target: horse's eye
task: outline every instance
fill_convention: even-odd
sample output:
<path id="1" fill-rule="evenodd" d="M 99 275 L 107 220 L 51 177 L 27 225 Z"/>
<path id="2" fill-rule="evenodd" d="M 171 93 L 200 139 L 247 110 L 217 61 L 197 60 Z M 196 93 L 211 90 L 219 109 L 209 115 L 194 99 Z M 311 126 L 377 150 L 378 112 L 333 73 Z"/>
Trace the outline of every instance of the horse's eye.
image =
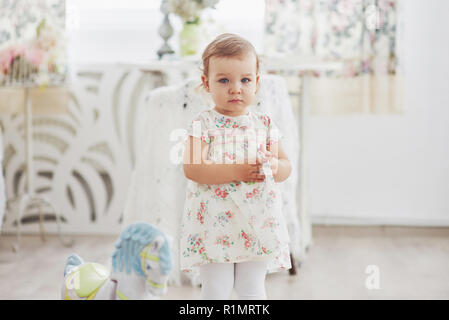
<path id="1" fill-rule="evenodd" d="M 146 269 L 149 270 L 151 269 L 151 266 L 148 264 L 147 263 Z"/>

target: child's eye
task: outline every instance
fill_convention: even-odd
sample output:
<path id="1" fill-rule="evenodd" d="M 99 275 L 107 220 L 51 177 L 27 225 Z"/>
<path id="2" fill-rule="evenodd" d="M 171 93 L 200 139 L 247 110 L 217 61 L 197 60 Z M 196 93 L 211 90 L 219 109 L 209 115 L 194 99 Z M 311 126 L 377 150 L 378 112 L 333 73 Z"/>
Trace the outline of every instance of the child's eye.
<path id="1" fill-rule="evenodd" d="M 251 81 L 249 78 L 244 78 L 241 80 L 243 83 L 247 83 Z"/>
<path id="2" fill-rule="evenodd" d="M 221 83 L 227 83 L 229 80 L 225 78 L 223 78 L 218 81 Z"/>

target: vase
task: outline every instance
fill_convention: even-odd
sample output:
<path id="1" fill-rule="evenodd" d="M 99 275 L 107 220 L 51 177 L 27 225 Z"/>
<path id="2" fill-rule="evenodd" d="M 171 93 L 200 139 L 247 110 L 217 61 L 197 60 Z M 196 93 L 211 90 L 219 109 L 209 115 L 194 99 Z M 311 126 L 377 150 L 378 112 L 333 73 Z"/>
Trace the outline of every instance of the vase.
<path id="1" fill-rule="evenodd" d="M 163 22 L 161 26 L 160 26 L 158 30 L 159 34 L 164 41 L 163 46 L 162 44 L 161 48 L 156 52 L 160 60 L 164 55 L 168 55 L 174 53 L 174 52 L 168 43 L 169 38 L 173 35 L 173 29 L 170 23 L 169 16 L 168 4 L 167 0 L 163 0 L 160 7 L 161 11 L 164 16 Z"/>
<path id="2" fill-rule="evenodd" d="M 185 22 L 179 36 L 180 42 L 180 56 L 190 56 L 198 54 L 200 49 L 201 43 L 201 36 L 200 21 L 194 22 Z"/>

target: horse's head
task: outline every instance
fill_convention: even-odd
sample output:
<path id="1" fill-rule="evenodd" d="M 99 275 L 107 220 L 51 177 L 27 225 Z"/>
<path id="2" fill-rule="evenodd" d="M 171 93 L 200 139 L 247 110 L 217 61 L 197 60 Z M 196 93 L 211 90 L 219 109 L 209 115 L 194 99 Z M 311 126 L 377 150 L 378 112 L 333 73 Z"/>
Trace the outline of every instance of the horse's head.
<path id="1" fill-rule="evenodd" d="M 171 254 L 167 235 L 148 223 L 142 222 L 138 222 L 130 225 L 123 231 L 115 245 L 116 249 L 112 256 L 112 260 L 113 270 L 121 272 L 125 271 L 129 274 L 133 271 L 144 279 L 146 283 L 146 288 L 154 295 L 160 295 L 166 292 L 167 281 L 172 268 Z"/>

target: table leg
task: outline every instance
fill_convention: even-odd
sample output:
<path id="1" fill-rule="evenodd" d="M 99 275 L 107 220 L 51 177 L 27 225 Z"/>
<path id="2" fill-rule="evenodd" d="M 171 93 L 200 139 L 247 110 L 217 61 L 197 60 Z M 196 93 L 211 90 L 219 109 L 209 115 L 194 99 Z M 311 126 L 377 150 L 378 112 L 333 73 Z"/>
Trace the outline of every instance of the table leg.
<path id="1" fill-rule="evenodd" d="M 26 193 L 20 196 L 17 220 L 17 243 L 13 244 L 13 250 L 17 253 L 20 247 L 21 233 L 21 221 L 28 205 L 34 202 L 38 206 L 40 229 L 40 235 L 42 240 L 45 241 L 44 220 L 43 218 L 41 205 L 47 204 L 55 214 L 55 217 L 58 229 L 58 236 L 64 246 L 72 246 L 74 243 L 73 238 L 66 242 L 61 236 L 60 217 L 50 202 L 42 196 L 34 194 L 34 190 L 33 177 L 34 173 L 32 153 L 33 136 L 32 135 L 32 116 L 30 92 L 30 88 L 25 88 L 25 122 L 26 132 L 25 139 L 26 161 L 26 185 L 27 183 Z"/>
<path id="2" fill-rule="evenodd" d="M 301 98 L 298 123 L 299 125 L 300 147 L 299 168 L 299 185 L 297 197 L 299 206 L 299 217 L 301 232 L 301 255 L 305 258 L 307 251 L 312 243 L 312 228 L 308 210 L 307 209 L 307 170 L 307 145 L 308 139 L 307 135 L 308 131 L 307 129 L 309 110 L 309 101 L 310 79 L 308 75 L 304 74 L 301 78 Z"/>

